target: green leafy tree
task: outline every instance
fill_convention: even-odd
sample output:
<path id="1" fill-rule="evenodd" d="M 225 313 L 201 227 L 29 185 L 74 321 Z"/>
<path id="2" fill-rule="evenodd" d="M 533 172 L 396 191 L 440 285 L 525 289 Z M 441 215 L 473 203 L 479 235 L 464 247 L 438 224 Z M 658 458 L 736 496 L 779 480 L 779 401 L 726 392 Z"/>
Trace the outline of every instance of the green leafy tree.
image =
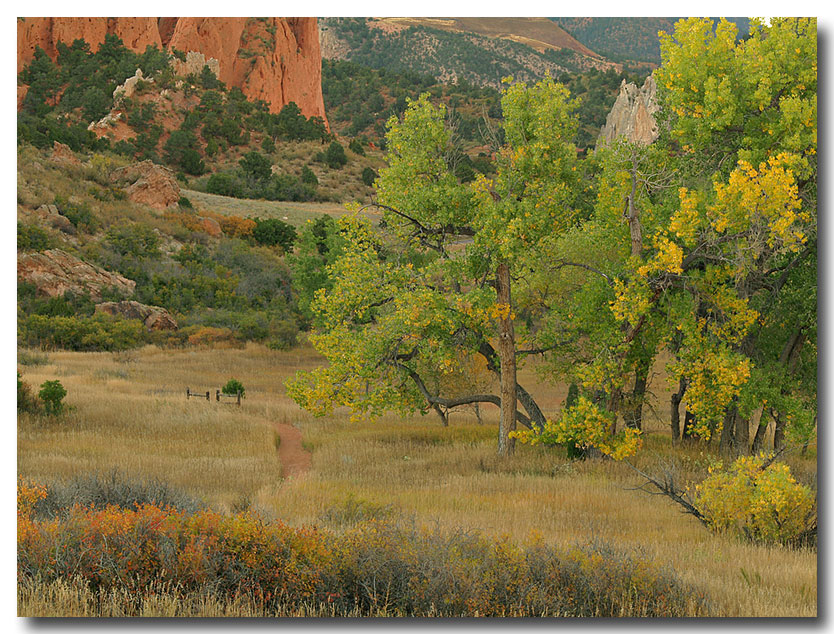
<path id="1" fill-rule="evenodd" d="M 272 164 L 269 158 L 254 150 L 246 153 L 240 160 L 239 163 L 244 176 L 252 188 L 257 185 L 261 185 L 272 175 Z"/>
<path id="2" fill-rule="evenodd" d="M 222 87 L 222 84 L 207 64 L 202 69 L 200 75 L 200 80 L 202 87 L 209 90 Z"/>
<path id="3" fill-rule="evenodd" d="M 391 120 L 387 137 L 389 167 L 382 169 L 375 185 L 388 234 L 385 238 L 359 217 L 342 219 L 341 229 L 345 242 L 343 254 L 329 268 L 332 287 L 316 294 L 312 307 L 320 325 L 310 339 L 331 365 L 298 376 L 288 384 L 289 393 L 304 407 L 320 415 L 341 404 L 372 417 L 386 410 L 436 412 L 445 422 L 447 408 L 486 401 L 501 407 L 499 454 L 510 453 L 516 421 L 540 429 L 546 421 L 533 396 L 517 383 L 516 363 L 535 350 L 535 333 L 517 318 L 528 307 L 525 289 L 511 294 L 512 279 L 522 280 L 543 256 L 539 249 L 544 236 L 571 226 L 578 175 L 576 150 L 571 141 L 576 126 L 566 89 L 547 78 L 533 86 L 518 83 L 506 89 L 502 99 L 507 143 L 501 152 L 495 180 L 482 177 L 470 185 L 459 183 L 447 161 L 452 144 L 443 107 L 430 104 L 427 94 L 409 104 L 402 122 Z M 478 359 L 500 379 L 500 394 L 468 393 L 449 398 L 450 377 L 467 369 Z"/>
<path id="4" fill-rule="evenodd" d="M 112 98 L 102 89 L 95 86 L 90 86 L 84 93 L 82 99 L 82 115 L 85 121 L 96 121 L 103 117 L 109 110 L 112 103 Z"/>
<path id="5" fill-rule="evenodd" d="M 63 399 L 68 393 L 59 380 L 52 380 L 42 383 L 38 395 L 43 402 L 45 410 L 48 414 L 55 415 L 60 414 L 63 410 Z"/>
<path id="6" fill-rule="evenodd" d="M 333 287 L 329 269 L 342 254 L 344 246 L 344 239 L 335 220 L 330 216 L 322 216 L 313 221 L 309 221 L 300 232 L 294 253 L 288 255 L 287 260 L 292 272 L 292 286 L 297 295 L 298 308 L 307 324 L 312 323 L 315 317 L 312 307 L 316 294 L 322 289 L 328 290 Z"/>
<path id="7" fill-rule="evenodd" d="M 188 149 L 183 152 L 180 164 L 183 170 L 188 174 L 197 176 L 203 174 L 206 170 L 205 164 L 199 152 L 195 149 Z"/>
<path id="8" fill-rule="evenodd" d="M 718 437 L 724 451 L 746 452 L 762 448 L 766 415 L 750 445 L 750 417 L 761 408 L 777 421 L 774 445 L 781 446 L 787 426 L 807 443 L 816 419 L 815 382 L 808 380 L 816 369 L 816 276 L 816 44 L 814 20 L 772 20 L 770 26 L 754 24 L 749 40 L 737 41 L 734 25 L 721 21 L 713 32 L 710 20 L 680 20 L 673 36 L 662 37 L 663 66 L 656 72 L 665 116 L 660 140 L 647 148 L 620 143 L 598 151 L 591 161 L 598 166 L 593 213 L 574 230 L 550 240 L 550 266 L 543 266 L 540 287 L 570 291 L 551 304 L 539 336 L 570 334 L 562 355 L 550 358 L 555 374 L 578 382 L 600 407 L 616 417 L 605 422 L 639 428 L 647 374 L 659 350 L 669 350 L 668 374 L 677 385 L 670 402 L 673 437 Z M 680 426 L 680 403 L 686 403 L 686 422 Z"/>

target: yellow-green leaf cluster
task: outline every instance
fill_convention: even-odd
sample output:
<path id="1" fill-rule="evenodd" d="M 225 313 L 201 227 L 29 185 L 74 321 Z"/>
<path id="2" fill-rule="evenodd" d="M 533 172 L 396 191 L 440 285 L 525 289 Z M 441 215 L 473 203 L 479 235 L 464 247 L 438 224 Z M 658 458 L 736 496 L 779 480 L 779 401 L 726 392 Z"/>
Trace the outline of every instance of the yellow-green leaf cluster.
<path id="1" fill-rule="evenodd" d="M 576 447 L 587 448 L 593 447 L 617 460 L 623 459 L 637 452 L 642 444 L 641 430 L 631 428 L 627 428 L 612 436 L 612 429 L 615 422 L 613 415 L 604 411 L 585 397 L 580 396 L 575 404 L 561 413 L 556 420 L 547 420 L 542 431 L 530 430 L 511 432 L 511 436 L 523 443 L 534 445 L 541 444 L 548 445 L 573 443 Z"/>
<path id="2" fill-rule="evenodd" d="M 796 482 L 787 465 L 775 462 L 763 469 L 764 457 L 743 456 L 737 459 L 729 470 L 712 469 L 709 477 L 697 487 L 695 505 L 705 518 L 710 528 L 717 532 L 731 532 L 753 540 L 774 543 L 788 543 L 809 529 L 816 520 L 816 502 L 814 493 L 810 488 Z"/>

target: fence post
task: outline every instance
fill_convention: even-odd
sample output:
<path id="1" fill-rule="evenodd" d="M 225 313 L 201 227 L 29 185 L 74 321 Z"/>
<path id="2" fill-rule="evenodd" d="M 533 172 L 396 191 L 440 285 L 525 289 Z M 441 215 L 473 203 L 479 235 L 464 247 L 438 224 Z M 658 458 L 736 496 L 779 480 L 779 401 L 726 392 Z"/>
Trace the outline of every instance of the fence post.
<path id="1" fill-rule="evenodd" d="M 220 396 L 220 391 L 218 388 L 216 391 L 216 399 L 219 403 L 220 399 L 221 401 Z"/>
<path id="2" fill-rule="evenodd" d="M 208 389 L 206 392 L 206 397 L 207 401 L 210 401 L 210 392 Z"/>
<path id="3" fill-rule="evenodd" d="M 190 389 L 188 386 L 186 391 L 187 399 L 191 397 Z"/>
<path id="4" fill-rule="evenodd" d="M 241 403 L 241 393 L 239 390 L 237 393 L 237 406 L 239 407 Z"/>

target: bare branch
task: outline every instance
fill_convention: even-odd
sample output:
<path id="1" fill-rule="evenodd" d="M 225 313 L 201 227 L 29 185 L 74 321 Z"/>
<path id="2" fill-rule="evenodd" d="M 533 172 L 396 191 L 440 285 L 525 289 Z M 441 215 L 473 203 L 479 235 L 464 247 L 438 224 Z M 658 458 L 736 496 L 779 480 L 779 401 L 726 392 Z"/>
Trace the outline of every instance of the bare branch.
<path id="1" fill-rule="evenodd" d="M 583 263 L 571 262 L 561 259 L 555 261 L 556 265 L 554 270 L 558 270 L 562 268 L 570 266 L 580 268 L 582 268 L 599 275 L 603 277 L 609 285 L 613 284 L 612 278 L 598 269 Z"/>
<path id="2" fill-rule="evenodd" d="M 690 502 L 684 496 L 684 491 L 678 489 L 675 485 L 673 476 L 668 472 L 664 474 L 663 480 L 659 480 L 643 472 L 635 467 L 627 461 L 622 461 L 631 469 L 647 480 L 647 482 L 644 486 L 651 484 L 659 491 L 654 495 L 664 495 L 678 504 L 683 508 L 684 512 L 692 515 L 703 524 L 707 525 L 706 519 L 700 511 Z"/>

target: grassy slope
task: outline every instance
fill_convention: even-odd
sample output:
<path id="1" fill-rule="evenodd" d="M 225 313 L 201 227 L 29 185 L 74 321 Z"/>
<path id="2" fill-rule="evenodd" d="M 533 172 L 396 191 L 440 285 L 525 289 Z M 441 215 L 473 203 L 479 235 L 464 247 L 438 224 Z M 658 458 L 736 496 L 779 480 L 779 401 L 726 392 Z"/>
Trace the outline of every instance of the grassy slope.
<path id="1" fill-rule="evenodd" d="M 547 18 L 519 17 L 484 18 L 476 17 L 438 18 L 411 18 L 381 18 L 380 21 L 396 25 L 411 26 L 423 26 L 456 32 L 470 32 L 489 37 L 499 37 L 524 43 L 539 51 L 554 48 L 568 48 L 584 55 L 596 58 L 601 57 L 573 37 L 558 25 Z"/>
<path id="2" fill-rule="evenodd" d="M 625 547 L 640 546 L 651 557 L 674 568 L 683 579 L 705 589 L 714 600 L 716 616 L 811 616 L 816 614 L 816 553 L 750 545 L 725 536 L 714 536 L 668 501 L 634 490 L 640 481 L 626 467 L 607 461 L 567 462 L 561 452 L 522 447 L 505 463 L 495 457 L 497 411 L 485 408 L 485 424 L 479 425 L 471 411 L 453 414 L 451 427 L 443 429 L 433 417 L 404 420 L 386 416 L 374 423 L 351 424 L 343 411 L 318 421 L 301 411 L 284 395 L 283 380 L 297 370 L 313 367 L 319 360 L 308 347 L 284 353 L 249 344 L 244 350 L 161 350 L 151 347 L 129 354 L 50 352 L 47 364 L 23 366 L 24 379 L 34 385 L 58 377 L 68 389 L 67 402 L 75 408 L 62 422 L 45 423 L 21 416 L 18 432 L 18 466 L 20 474 L 45 481 L 99 469 L 105 472 L 117 466 L 129 475 L 161 478 L 225 510 L 248 500 L 265 514 L 297 524 L 321 522 L 326 510 L 343 505 L 347 496 L 377 504 L 390 504 L 396 513 L 446 527 L 461 527 L 522 540 L 536 530 L 547 541 L 570 543 L 597 538 Z M 300 425 L 306 446 L 313 451 L 312 472 L 282 483 L 269 420 Z M 637 464 L 655 470 L 660 460 L 676 462 L 685 476 L 702 476 L 709 456 L 702 447 L 670 453 L 664 421 L 652 420 L 648 445 Z M 184 389 L 215 389 L 232 375 L 243 380 L 248 396 L 241 408 L 185 401 Z M 564 388 L 537 387 L 530 368 L 522 371 L 522 381 L 545 393 L 540 403 L 551 414 L 564 399 Z M 812 460 L 792 457 L 791 468 L 805 478 L 816 468 Z M 653 388 L 662 399 L 662 385 L 656 380 Z M 210 613 L 222 612 L 222 606 L 212 606 Z"/>

